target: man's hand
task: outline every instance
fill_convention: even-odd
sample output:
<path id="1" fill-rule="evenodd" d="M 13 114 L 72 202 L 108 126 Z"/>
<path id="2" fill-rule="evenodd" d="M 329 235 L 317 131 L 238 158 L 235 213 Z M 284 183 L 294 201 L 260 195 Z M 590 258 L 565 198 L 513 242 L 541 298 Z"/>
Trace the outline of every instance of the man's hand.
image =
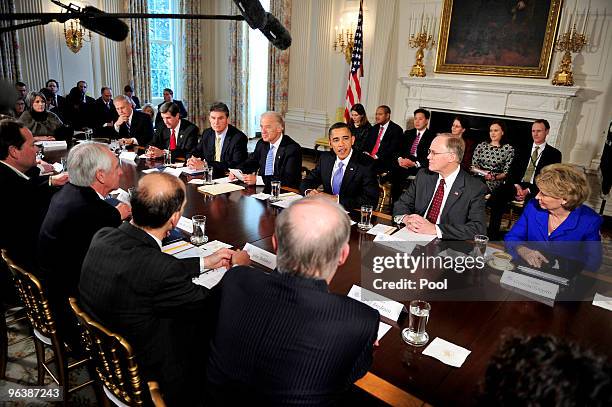
<path id="1" fill-rule="evenodd" d="M 411 168 L 416 166 L 416 163 L 413 161 L 407 158 L 399 157 L 398 160 L 398 165 L 399 163 L 400 167 L 407 168 Z"/>
<path id="2" fill-rule="evenodd" d="M 121 220 L 125 220 L 129 217 L 131 216 L 131 206 L 123 202 L 118 204 L 115 208 L 119 211 L 121 219 Z"/>
<path id="3" fill-rule="evenodd" d="M 484 176 L 485 180 L 486 180 L 490 181 L 495 180 L 495 175 L 489 172 L 490 173 L 488 173 Z"/>
<path id="4" fill-rule="evenodd" d="M 164 151 L 154 146 L 149 146 L 146 151 L 145 154 L 147 158 L 158 158 L 163 156 L 164 155 Z"/>
<path id="5" fill-rule="evenodd" d="M 255 185 L 256 183 L 257 177 L 256 173 L 251 173 L 253 174 L 244 174 L 243 179 L 244 179 L 244 183 L 248 185 Z"/>
<path id="6" fill-rule="evenodd" d="M 540 268 L 543 263 L 549 263 L 546 257 L 539 252 L 540 251 L 530 249 L 524 246 L 519 246 L 517 249 L 517 253 L 532 267 Z"/>
<path id="7" fill-rule="evenodd" d="M 204 258 L 205 268 L 210 269 L 215 269 L 221 267 L 231 267 L 232 256 L 236 253 L 232 250 L 225 248 L 218 250 L 210 256 Z"/>
<path id="8" fill-rule="evenodd" d="M 247 266 L 251 264 L 249 253 L 243 250 L 237 250 L 237 252 L 236 250 L 231 258 L 231 264 L 232 266 L 236 265 Z"/>
<path id="9" fill-rule="evenodd" d="M 69 178 L 69 174 L 65 172 L 64 172 L 57 175 L 54 175 L 50 177 L 50 183 L 51 185 L 56 187 L 65 185 L 68 182 Z"/>
<path id="10" fill-rule="evenodd" d="M 119 117 L 115 123 L 114 125 L 115 127 L 119 127 L 124 123 L 128 122 L 129 118 L 129 116 L 119 116 Z"/>
<path id="11" fill-rule="evenodd" d="M 314 189 L 312 189 L 305 195 L 308 196 L 321 196 L 331 200 L 337 203 L 339 202 L 339 196 L 330 194 Z"/>
<path id="12" fill-rule="evenodd" d="M 55 141 L 55 138 L 52 136 L 35 136 L 33 137 L 36 142 L 39 141 Z"/>
<path id="13" fill-rule="evenodd" d="M 416 214 L 412 214 L 404 217 L 403 221 L 406 225 L 407 229 L 415 233 L 425 234 L 432 235 L 437 235 L 435 225 L 430 222 L 426 219 L 421 216 Z"/>
<path id="14" fill-rule="evenodd" d="M 193 156 L 188 159 L 187 164 L 190 169 L 194 169 L 199 170 L 203 169 L 206 165 L 206 161 L 201 159 Z"/>
<path id="15" fill-rule="evenodd" d="M 117 141 L 122 145 L 132 145 L 134 142 L 133 138 L 122 138 Z"/>

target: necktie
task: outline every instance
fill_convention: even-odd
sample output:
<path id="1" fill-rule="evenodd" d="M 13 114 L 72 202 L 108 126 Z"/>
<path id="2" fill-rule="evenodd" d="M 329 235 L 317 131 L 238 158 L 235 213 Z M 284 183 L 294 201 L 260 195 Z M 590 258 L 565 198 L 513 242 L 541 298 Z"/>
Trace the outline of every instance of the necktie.
<path id="1" fill-rule="evenodd" d="M 269 151 L 267 155 L 265 167 L 265 173 L 264 175 L 268 176 L 273 175 L 274 152 L 274 145 L 271 145 Z"/>
<path id="2" fill-rule="evenodd" d="M 216 136 L 215 145 L 215 161 L 221 161 L 221 136 L 219 135 Z"/>
<path id="3" fill-rule="evenodd" d="M 332 182 L 332 191 L 333 195 L 339 195 L 341 185 L 343 177 L 343 165 L 344 165 L 342 161 L 340 161 L 337 168 L 336 172 L 333 177 Z"/>
<path id="4" fill-rule="evenodd" d="M 431 205 L 427 214 L 426 218 L 430 223 L 436 224 L 440 211 L 443 199 L 444 193 L 444 188 L 445 182 L 443 178 L 441 178 L 437 189 L 434 195 Z"/>
<path id="5" fill-rule="evenodd" d="M 170 139 L 169 147 L 170 151 L 172 151 L 176 149 L 176 136 L 175 129 L 172 129 Z"/>
<path id="6" fill-rule="evenodd" d="M 129 121 L 126 121 L 125 123 L 125 127 L 126 125 L 128 135 L 132 136 L 131 135 L 131 127 Z"/>
<path id="7" fill-rule="evenodd" d="M 384 130 L 384 126 L 381 125 L 375 145 L 371 152 L 371 155 L 374 156 L 376 155 L 379 149 L 382 137 L 383 132 Z"/>
<path id="8" fill-rule="evenodd" d="M 418 131 L 415 139 L 412 145 L 410 151 L 410 153 L 412 156 L 416 156 L 417 149 L 422 133 Z"/>
<path id="9" fill-rule="evenodd" d="M 538 159 L 539 146 L 536 146 L 530 158 L 530 161 L 525 172 L 525 174 L 523 178 L 523 182 L 526 182 L 531 183 L 531 180 L 534 174 L 536 166 L 536 163 Z"/>

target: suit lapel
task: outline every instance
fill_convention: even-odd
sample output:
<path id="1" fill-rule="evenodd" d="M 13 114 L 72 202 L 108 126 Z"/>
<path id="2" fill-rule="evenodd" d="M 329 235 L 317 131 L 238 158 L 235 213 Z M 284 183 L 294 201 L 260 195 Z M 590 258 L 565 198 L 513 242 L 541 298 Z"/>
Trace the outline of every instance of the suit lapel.
<path id="1" fill-rule="evenodd" d="M 336 158 L 334 154 L 330 153 L 326 157 L 328 158 L 322 158 L 321 165 L 321 174 L 325 192 L 326 191 L 329 191 L 331 194 L 332 188 L 331 184 L 333 168 Z"/>
<path id="2" fill-rule="evenodd" d="M 222 161 L 228 149 L 232 139 L 234 135 L 232 130 L 230 126 L 228 124 L 228 129 L 222 146 L 221 157 Z"/>
<path id="3" fill-rule="evenodd" d="M 442 222 L 451 209 L 453 205 L 457 202 L 463 193 L 465 185 L 465 177 L 464 172 L 460 170 L 454 182 L 448 195 L 440 218 Z"/>
<path id="4" fill-rule="evenodd" d="M 275 161 L 274 166 L 274 174 L 280 174 L 280 168 L 279 170 L 281 160 L 283 155 L 284 155 L 285 147 L 284 143 L 281 140 L 281 142 L 276 153 Z M 267 151 L 266 154 L 267 156 Z"/>
<path id="5" fill-rule="evenodd" d="M 345 190 L 352 182 L 356 174 L 357 168 L 358 170 L 358 165 L 355 161 L 355 154 L 353 151 L 353 155 L 349 161 L 347 167 L 345 168 L 343 177 L 340 190 L 340 194 L 343 194 Z"/>
<path id="6" fill-rule="evenodd" d="M 578 213 L 579 209 L 575 209 L 575 210 L 571 212 L 566 220 L 559 225 L 557 229 L 552 232 L 550 236 L 551 237 L 557 238 L 563 235 L 576 229 L 579 224 L 580 214 Z M 546 232 L 548 225 L 546 221 Z"/>

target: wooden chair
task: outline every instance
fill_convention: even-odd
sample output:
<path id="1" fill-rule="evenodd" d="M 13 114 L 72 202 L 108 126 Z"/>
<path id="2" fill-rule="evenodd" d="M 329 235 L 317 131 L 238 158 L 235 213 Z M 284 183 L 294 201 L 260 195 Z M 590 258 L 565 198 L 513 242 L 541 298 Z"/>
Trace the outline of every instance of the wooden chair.
<path id="1" fill-rule="evenodd" d="M 33 275 L 14 263 L 8 256 L 5 250 L 2 250 L 2 257 L 12 273 L 18 294 L 25 307 L 27 317 L 34 334 L 34 341 L 37 358 L 37 367 L 38 371 L 37 384 L 43 385 L 46 372 L 63 390 L 64 405 L 68 405 L 68 398 L 70 394 L 93 383 L 92 379 L 69 389 L 68 375 L 70 371 L 87 363 L 88 359 L 84 358 L 68 363 L 70 351 L 59 337 L 50 307 L 40 281 Z M 54 354 L 50 359 L 45 359 L 45 346 L 49 346 Z M 53 373 L 50 366 L 53 362 L 56 366 L 57 374 Z"/>
<path id="2" fill-rule="evenodd" d="M 75 298 L 70 298 L 70 304 L 81 328 L 82 341 L 93 362 L 97 376 L 105 394 L 114 405 L 122 407 L 129 406 L 141 406 L 148 402 L 149 397 L 144 392 L 138 368 L 131 345 L 121 336 L 110 331 L 94 320 L 80 308 Z M 151 401 L 155 407 L 166 407 L 163 399 L 157 382 L 147 382 Z"/>
<path id="3" fill-rule="evenodd" d="M 8 350 L 9 346 L 8 339 L 8 327 L 26 321 L 27 317 L 25 314 L 25 309 L 21 307 L 6 312 L 3 308 L 0 308 L 2 315 L 0 318 L 0 380 L 5 380 L 8 361 Z M 30 336 L 25 336 L 14 342 L 10 345 L 15 345 L 32 338 L 31 334 Z M 0 307 L 3 307 L 1 303 Z"/>

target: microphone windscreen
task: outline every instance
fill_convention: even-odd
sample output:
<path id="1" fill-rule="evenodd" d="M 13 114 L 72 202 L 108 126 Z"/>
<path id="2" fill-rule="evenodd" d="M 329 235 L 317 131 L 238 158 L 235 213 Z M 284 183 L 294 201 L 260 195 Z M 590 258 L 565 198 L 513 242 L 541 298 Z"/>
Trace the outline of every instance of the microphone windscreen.
<path id="1" fill-rule="evenodd" d="M 273 45 L 278 48 L 282 50 L 286 49 L 290 46 L 292 41 L 290 33 L 287 30 L 280 22 L 279 20 L 270 13 L 266 13 L 266 23 L 264 27 L 260 30 Z"/>
<path id="2" fill-rule="evenodd" d="M 234 0 L 234 2 L 249 25 L 253 29 L 260 29 L 265 26 L 266 18 L 266 13 L 259 0 Z"/>
<path id="3" fill-rule="evenodd" d="M 87 6 L 81 10 L 90 16 L 79 19 L 83 27 L 98 34 L 115 41 L 122 41 L 126 39 L 129 29 L 125 22 L 115 17 L 103 17 L 106 13 L 99 9 L 91 6 Z"/>

